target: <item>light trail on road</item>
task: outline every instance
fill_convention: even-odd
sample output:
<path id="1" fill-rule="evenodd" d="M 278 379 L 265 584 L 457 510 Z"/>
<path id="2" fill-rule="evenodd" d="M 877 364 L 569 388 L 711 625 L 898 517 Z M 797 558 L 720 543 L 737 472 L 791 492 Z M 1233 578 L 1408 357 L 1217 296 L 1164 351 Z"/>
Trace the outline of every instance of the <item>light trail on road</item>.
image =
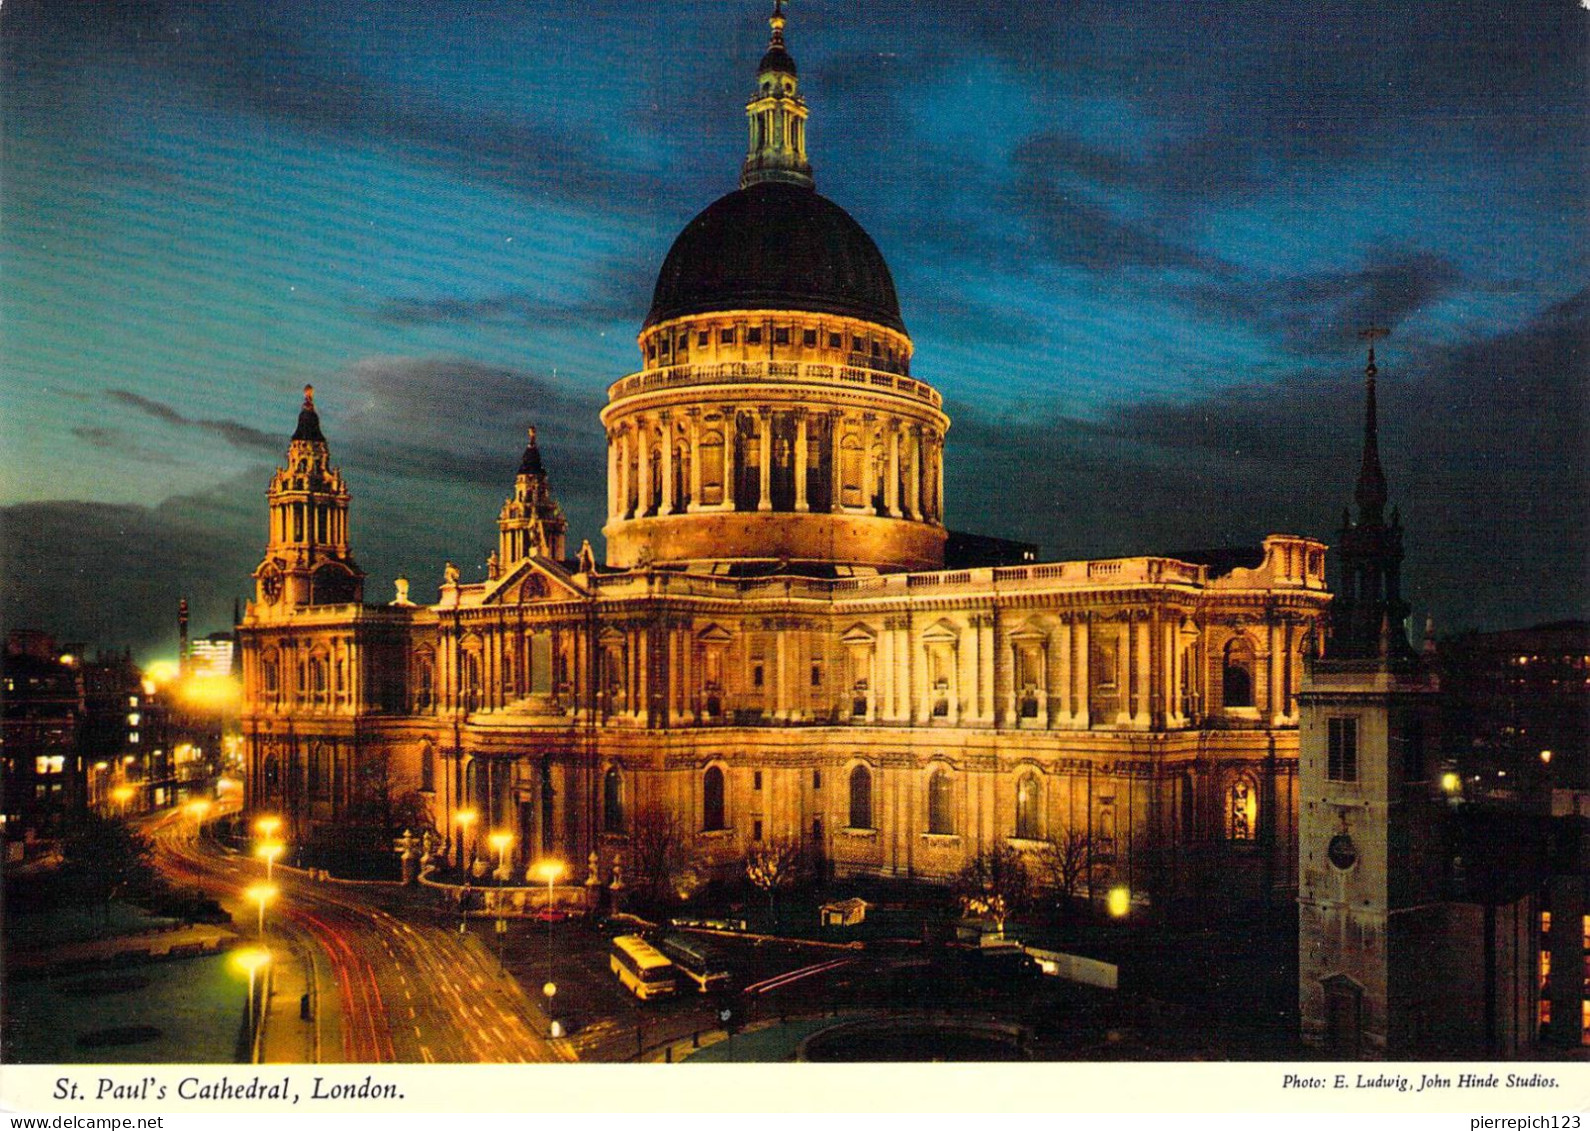
<path id="1" fill-rule="evenodd" d="M 278 864 L 274 874 L 279 893 L 271 921 L 277 930 L 292 934 L 324 956 L 341 1010 L 343 1060 L 353 1063 L 493 1063 L 568 1061 L 575 1057 L 565 1043 L 553 1045 L 538 1035 L 533 1007 L 516 980 L 506 975 L 470 935 L 400 918 L 375 903 L 404 898 L 395 885 L 348 885 L 310 880 L 307 875 Z M 175 878 L 231 900 L 241 900 L 252 875 L 212 843 L 184 839 L 181 823 L 174 818 L 153 822 L 159 867 Z"/>

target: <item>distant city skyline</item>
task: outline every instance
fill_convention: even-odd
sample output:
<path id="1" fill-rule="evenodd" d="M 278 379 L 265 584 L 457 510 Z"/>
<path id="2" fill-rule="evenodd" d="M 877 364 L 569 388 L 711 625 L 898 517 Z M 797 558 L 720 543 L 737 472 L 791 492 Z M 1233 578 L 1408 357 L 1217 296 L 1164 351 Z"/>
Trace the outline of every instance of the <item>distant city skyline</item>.
<path id="1" fill-rule="evenodd" d="M 1407 589 L 1418 625 L 1432 613 L 1439 633 L 1587 616 L 1586 207 L 1586 11 L 1563 2 L 1044 5 L 887 0 L 866 7 L 800 0 L 790 6 L 789 44 L 800 64 L 818 189 L 865 225 L 892 267 L 919 374 L 946 394 L 948 526 L 1041 543 L 1048 557 L 1096 557 L 1246 544 L 1276 530 L 1333 540 L 1358 465 L 1363 357 L 1357 331 L 1372 320 L 1394 331 L 1380 346 L 1382 459 L 1408 534 Z M 291 433 L 303 384 L 313 382 L 332 453 L 353 490 L 352 539 L 373 601 L 389 600 L 398 573 L 428 602 L 447 560 L 480 577 L 529 423 L 536 425 L 571 537 L 600 551 L 605 468 L 598 412 L 608 383 L 640 367 L 634 344 L 663 252 L 686 220 L 733 186 L 745 145 L 743 117 L 770 3 L 419 6 L 154 3 L 104 7 L 11 0 L 0 13 L 7 183 L 0 214 L 4 322 L 0 613 L 8 623 L 150 658 L 175 655 L 177 598 L 190 598 L 196 637 L 225 626 L 265 542 L 265 488 Z"/>

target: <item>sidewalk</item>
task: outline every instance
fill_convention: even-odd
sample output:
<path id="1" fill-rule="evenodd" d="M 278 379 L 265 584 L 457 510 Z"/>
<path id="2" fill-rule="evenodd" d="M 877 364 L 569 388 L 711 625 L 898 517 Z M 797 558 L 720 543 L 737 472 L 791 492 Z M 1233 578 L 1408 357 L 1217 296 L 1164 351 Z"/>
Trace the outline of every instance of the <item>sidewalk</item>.
<path id="1" fill-rule="evenodd" d="M 271 939 L 271 948 L 274 958 L 268 983 L 268 996 L 262 1012 L 263 1031 L 259 1039 L 260 1063 L 304 1063 L 341 1062 L 340 1028 L 332 1017 L 321 1017 L 320 1012 L 329 1004 L 315 991 L 309 957 L 292 940 Z M 309 1017 L 303 1016 L 306 994 Z"/>

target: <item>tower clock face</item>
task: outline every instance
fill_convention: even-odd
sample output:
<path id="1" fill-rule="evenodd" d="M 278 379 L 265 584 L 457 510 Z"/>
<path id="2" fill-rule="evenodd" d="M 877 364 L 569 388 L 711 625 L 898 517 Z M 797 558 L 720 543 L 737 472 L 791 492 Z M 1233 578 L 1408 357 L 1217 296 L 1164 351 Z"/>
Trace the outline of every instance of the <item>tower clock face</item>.
<path id="1" fill-rule="evenodd" d="M 283 586 L 283 579 L 280 571 L 272 567 L 261 576 L 261 592 L 264 599 L 268 604 L 274 604 L 279 600 Z"/>
<path id="2" fill-rule="evenodd" d="M 1349 836 L 1344 832 L 1333 837 L 1327 848 L 1327 855 L 1333 865 L 1337 868 L 1345 871 L 1353 866 L 1357 862 L 1358 856 L 1357 847 Z"/>

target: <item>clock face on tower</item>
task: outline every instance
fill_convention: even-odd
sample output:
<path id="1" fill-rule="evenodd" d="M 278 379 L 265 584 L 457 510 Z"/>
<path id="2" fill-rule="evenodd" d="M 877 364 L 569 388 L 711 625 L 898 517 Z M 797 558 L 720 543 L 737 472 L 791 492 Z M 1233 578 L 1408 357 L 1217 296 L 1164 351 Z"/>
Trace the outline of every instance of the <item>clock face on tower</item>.
<path id="1" fill-rule="evenodd" d="M 279 600 L 283 586 L 283 580 L 280 570 L 273 566 L 269 566 L 261 576 L 260 583 L 261 593 L 267 604 L 274 604 Z"/>

